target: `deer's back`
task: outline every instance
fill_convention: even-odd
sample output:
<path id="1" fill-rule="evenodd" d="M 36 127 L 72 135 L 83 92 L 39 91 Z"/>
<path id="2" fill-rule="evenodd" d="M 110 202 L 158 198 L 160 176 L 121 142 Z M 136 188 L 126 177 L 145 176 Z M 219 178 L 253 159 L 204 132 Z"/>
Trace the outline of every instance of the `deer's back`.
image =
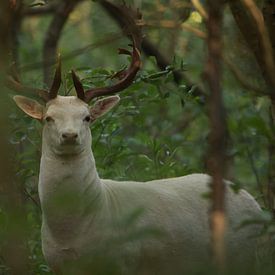
<path id="1" fill-rule="evenodd" d="M 53 261 L 57 258 L 53 254 L 58 252 L 62 259 L 69 259 L 70 263 L 77 263 L 79 259 L 82 259 L 76 269 L 85 262 L 90 270 L 98 266 L 98 258 L 117 263 L 122 274 L 175 274 L 181 274 L 199 269 L 210 262 L 210 246 L 209 211 L 210 207 L 209 198 L 209 176 L 200 173 L 177 178 L 157 180 L 143 183 L 137 182 L 121 182 L 109 180 L 102 180 L 104 205 L 94 217 L 88 219 L 81 228 L 72 247 L 68 246 L 61 252 L 55 249 L 50 251 Z M 236 194 L 228 186 L 227 191 L 226 207 L 228 219 L 228 228 L 226 237 L 228 248 L 228 256 L 231 264 L 242 265 L 253 263 L 255 258 L 258 240 L 250 238 L 260 232 L 258 226 L 252 225 L 237 229 L 244 220 L 251 219 L 260 214 L 260 208 L 254 199 L 246 192 L 242 190 Z M 53 247 L 57 244 L 50 243 L 48 247 Z M 68 265 L 72 271 L 72 266 Z"/>
<path id="2" fill-rule="evenodd" d="M 135 242 L 139 245 L 130 248 L 143 255 L 141 259 L 150 264 L 156 262 L 155 266 L 159 266 L 156 274 L 168 274 L 168 270 L 172 266 L 177 266 L 185 270 L 192 266 L 197 266 L 201 262 L 209 262 L 210 258 L 210 240 L 209 219 L 210 201 L 209 197 L 210 191 L 209 186 L 210 176 L 203 174 L 194 174 L 186 176 L 175 178 L 156 180 L 144 183 L 136 182 L 119 182 L 107 180 L 103 181 L 106 187 L 108 196 L 109 210 L 111 217 L 125 225 L 126 229 L 118 228 L 122 232 L 129 232 L 127 223 L 123 223 L 123 219 L 130 219 L 136 228 L 141 228 L 151 230 L 157 232 L 148 237 Z M 226 239 L 228 248 L 228 257 L 237 265 L 255 261 L 257 245 L 257 240 L 252 238 L 259 233 L 259 226 L 252 225 L 244 227 L 240 226 L 245 220 L 253 219 L 259 215 L 261 211 L 259 206 L 252 196 L 244 190 L 234 193 L 230 187 L 231 183 L 227 182 L 226 205 L 228 224 Z M 134 218 L 138 208 L 141 212 Z M 129 217 L 133 216 L 133 222 Z"/>

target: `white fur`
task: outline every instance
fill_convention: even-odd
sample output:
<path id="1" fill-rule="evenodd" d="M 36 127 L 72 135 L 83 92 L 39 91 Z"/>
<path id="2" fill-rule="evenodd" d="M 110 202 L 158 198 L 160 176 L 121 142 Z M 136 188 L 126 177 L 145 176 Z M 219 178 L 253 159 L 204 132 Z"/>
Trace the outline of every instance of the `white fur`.
<path id="1" fill-rule="evenodd" d="M 91 136 L 88 123 L 84 122 L 83 118 L 91 112 L 87 104 L 74 97 L 60 97 L 49 102 L 44 111 L 43 117 L 50 115 L 56 121 L 45 124 L 43 131 L 43 142 L 39 181 L 39 195 L 42 207 L 42 240 L 43 252 L 48 263 L 56 272 L 70 264 L 70 269 L 84 257 L 86 264 L 92 262 L 94 255 L 100 252 L 104 243 L 112 243 L 112 239 L 126 236 L 132 230 L 146 229 L 154 228 L 160 230 L 160 235 L 129 241 L 116 245 L 112 252 L 112 245 L 108 249 L 108 253 L 119 258 L 123 274 L 133 274 L 133 269 L 137 269 L 137 274 L 181 274 L 198 267 L 200 263 L 210 262 L 210 240 L 208 215 L 209 209 L 209 200 L 203 197 L 209 190 L 208 184 L 210 180 L 209 176 L 202 174 L 194 174 L 182 177 L 158 180 L 147 182 L 122 182 L 100 179 L 97 173 L 95 162 L 91 148 Z M 243 220 L 250 218 L 260 213 L 260 208 L 252 196 L 242 190 L 236 195 L 227 187 L 226 209 L 228 216 L 227 240 L 230 263 L 251 263 L 255 260 L 256 240 L 249 238 L 253 235 L 258 234 L 258 227 L 253 225 L 236 230 Z M 61 145 L 60 136 L 63 130 L 77 132 L 79 137 L 76 145 Z M 132 225 L 123 222 L 125 218 L 134 213 L 136 209 L 144 209 Z"/>

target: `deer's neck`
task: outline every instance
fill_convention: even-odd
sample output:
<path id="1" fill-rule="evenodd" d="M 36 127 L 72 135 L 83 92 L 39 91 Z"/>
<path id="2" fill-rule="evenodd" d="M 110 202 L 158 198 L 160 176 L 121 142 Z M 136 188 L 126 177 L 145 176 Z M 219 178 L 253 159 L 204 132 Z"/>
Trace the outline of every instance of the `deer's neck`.
<path id="1" fill-rule="evenodd" d="M 96 208 L 99 207 L 102 202 L 102 186 L 97 172 L 94 158 L 91 150 L 84 151 L 76 156 L 60 156 L 56 155 L 49 150 L 43 150 L 40 167 L 39 184 L 39 195 L 41 203 L 43 215 L 43 222 L 49 229 L 57 234 L 60 230 L 60 234 L 64 236 L 64 229 L 76 227 L 76 231 L 91 215 L 91 213 L 96 213 Z"/>

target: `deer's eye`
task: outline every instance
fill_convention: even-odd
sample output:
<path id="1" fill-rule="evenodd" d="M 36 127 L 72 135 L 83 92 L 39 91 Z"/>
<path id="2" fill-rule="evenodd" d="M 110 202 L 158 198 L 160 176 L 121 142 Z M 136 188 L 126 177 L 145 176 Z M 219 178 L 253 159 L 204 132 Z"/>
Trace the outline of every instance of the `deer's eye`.
<path id="1" fill-rule="evenodd" d="M 52 118 L 52 117 L 48 116 L 45 118 L 46 122 L 51 122 L 55 120 Z"/>
<path id="2" fill-rule="evenodd" d="M 91 117 L 90 116 L 86 116 L 84 119 L 84 121 L 89 122 L 91 121 Z"/>

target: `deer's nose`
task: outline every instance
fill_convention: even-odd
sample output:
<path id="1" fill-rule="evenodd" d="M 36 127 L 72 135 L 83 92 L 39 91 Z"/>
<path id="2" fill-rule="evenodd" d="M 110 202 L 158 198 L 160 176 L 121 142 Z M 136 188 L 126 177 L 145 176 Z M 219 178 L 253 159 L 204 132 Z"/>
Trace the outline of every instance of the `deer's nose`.
<path id="1" fill-rule="evenodd" d="M 78 138 L 78 134 L 74 132 L 64 132 L 63 134 L 62 132 L 62 137 L 64 141 L 74 141 Z"/>

